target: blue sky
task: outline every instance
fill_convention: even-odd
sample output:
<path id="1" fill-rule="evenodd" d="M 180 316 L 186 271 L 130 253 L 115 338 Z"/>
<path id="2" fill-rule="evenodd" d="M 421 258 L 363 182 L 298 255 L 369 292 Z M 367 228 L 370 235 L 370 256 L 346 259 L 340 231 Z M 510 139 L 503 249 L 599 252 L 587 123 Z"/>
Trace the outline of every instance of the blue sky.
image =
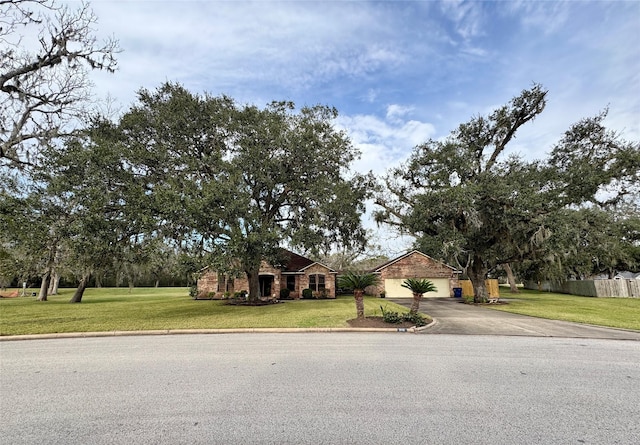
<path id="1" fill-rule="evenodd" d="M 94 73 L 95 92 L 100 98 L 110 94 L 124 109 L 131 104 L 139 87 L 154 88 L 167 80 L 180 82 L 192 91 L 228 95 L 243 103 L 265 104 L 273 100 L 291 100 L 300 105 L 326 104 L 337 107 L 341 115 L 336 124 L 347 131 L 364 155 L 354 168 L 379 174 L 403 161 L 415 145 L 429 138 L 441 138 L 474 115 L 488 113 L 537 81 L 549 90 L 547 110 L 519 133 L 509 149 L 528 158 L 540 158 L 573 122 L 609 107 L 608 125 L 628 139 L 640 140 L 640 1 L 375 1 L 253 1 L 120 1 L 94 0 L 91 5 L 99 19 L 97 27 L 100 36 L 112 35 L 120 41 L 119 71 L 112 75 Z"/>

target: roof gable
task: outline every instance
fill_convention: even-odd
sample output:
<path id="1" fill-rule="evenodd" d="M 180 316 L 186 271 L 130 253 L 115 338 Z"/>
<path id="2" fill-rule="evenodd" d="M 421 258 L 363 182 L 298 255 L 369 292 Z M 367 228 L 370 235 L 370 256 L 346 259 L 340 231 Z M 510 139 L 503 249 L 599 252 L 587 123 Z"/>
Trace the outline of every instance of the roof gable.
<path id="1" fill-rule="evenodd" d="M 335 270 L 326 265 L 312 260 L 283 248 L 281 249 L 282 259 L 282 264 L 280 265 L 282 272 L 286 272 L 290 273 L 295 272 L 303 272 L 307 269 L 316 264 L 326 268 L 331 272 L 335 273 Z"/>
<path id="2" fill-rule="evenodd" d="M 372 270 L 372 272 L 379 272 L 385 268 L 390 266 L 397 262 L 409 257 L 410 256 L 416 254 L 420 255 L 434 262 L 442 265 L 456 272 L 458 272 L 456 268 L 453 267 L 435 259 L 417 250 L 413 250 L 400 256 L 385 263 Z"/>

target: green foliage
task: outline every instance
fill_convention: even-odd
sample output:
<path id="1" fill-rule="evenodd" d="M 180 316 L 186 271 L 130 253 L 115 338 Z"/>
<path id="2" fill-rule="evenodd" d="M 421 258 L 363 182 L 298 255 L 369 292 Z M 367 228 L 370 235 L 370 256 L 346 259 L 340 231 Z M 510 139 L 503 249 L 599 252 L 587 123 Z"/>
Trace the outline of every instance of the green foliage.
<path id="1" fill-rule="evenodd" d="M 220 263 L 212 265 L 218 269 L 245 273 L 249 279 L 251 298 L 259 295 L 257 275 L 261 260 L 274 261 L 283 242 L 312 251 L 327 250 L 336 245 L 359 246 L 365 243 L 366 235 L 360 221 L 372 182 L 367 176 L 346 177 L 347 166 L 359 155 L 344 133 L 336 130 L 332 123 L 337 115 L 336 109 L 324 106 L 304 107 L 297 111 L 291 102 L 274 102 L 264 108 L 237 105 L 231 98 L 192 94 L 180 85 L 167 83 L 153 91 L 139 91 L 139 103 L 123 116 L 119 123 L 120 143 L 130 153 L 128 163 L 138 171 L 144 171 L 146 184 L 154 192 L 141 197 L 147 212 L 163 230 L 182 243 L 207 247 Z"/>
<path id="2" fill-rule="evenodd" d="M 284 288 L 280 290 L 279 297 L 281 300 L 285 300 L 290 298 L 290 291 L 288 288 Z"/>
<path id="3" fill-rule="evenodd" d="M 247 296 L 247 292 L 246 290 L 242 290 L 234 293 L 234 297 L 235 299 L 246 300 Z"/>
<path id="4" fill-rule="evenodd" d="M 397 324 L 401 323 L 405 321 L 413 323 L 413 325 L 417 327 L 426 326 L 427 322 L 426 318 L 422 314 L 410 312 L 406 313 L 401 313 L 393 311 L 387 309 L 381 305 L 380 307 L 382 314 L 383 320 L 387 323 Z"/>
<path id="5" fill-rule="evenodd" d="M 348 271 L 338 277 L 337 283 L 340 288 L 352 290 L 363 290 L 368 287 L 377 285 L 380 283 L 380 279 L 379 275 L 371 273 L 356 272 L 352 271 Z"/>
<path id="6" fill-rule="evenodd" d="M 639 194 L 640 154 L 638 143 L 628 143 L 602 125 L 606 113 L 580 121 L 569 129 L 561 141 L 553 148 L 547 161 L 529 161 L 514 155 L 506 156 L 507 146 L 522 126 L 539 115 L 545 107 L 547 92 L 539 85 L 535 85 L 487 116 L 478 116 L 461 125 L 446 140 L 430 140 L 416 147 L 405 165 L 390 170 L 385 179 L 385 189 L 377 194 L 376 203 L 382 208 L 375 215 L 377 221 L 389 223 L 415 236 L 418 249 L 458 267 L 472 280 L 477 300 L 485 300 L 487 295 L 484 280 L 490 271 L 505 263 L 517 265 L 527 261 L 538 261 L 552 253 L 560 260 L 566 260 L 565 252 L 547 249 L 554 244 L 568 246 L 572 237 L 575 245 L 575 235 L 561 236 L 563 213 L 597 206 L 609 210 L 611 205 L 632 204 Z M 624 262 L 622 249 L 615 249 L 614 258 L 598 253 L 600 263 L 610 265 Z M 574 256 L 590 262 L 596 243 L 591 243 L 591 249 L 577 249 Z M 632 244 L 626 236 L 623 243 Z"/>
<path id="7" fill-rule="evenodd" d="M 198 296 L 198 290 L 197 285 L 193 284 L 195 285 L 190 286 L 189 289 L 189 296 L 194 299 L 196 299 Z"/>
<path id="8" fill-rule="evenodd" d="M 302 290 L 302 298 L 305 299 L 313 299 L 313 290 L 309 288 L 307 288 Z"/>
<path id="9" fill-rule="evenodd" d="M 415 325 L 413 326 L 419 327 L 426 326 L 427 324 L 427 319 L 422 315 L 419 313 L 410 312 L 403 314 L 403 320 L 411 322 Z"/>
<path id="10" fill-rule="evenodd" d="M 384 308 L 381 304 L 380 308 L 382 313 L 383 320 L 387 323 L 400 324 L 403 320 L 403 316 L 398 313 L 399 312 L 389 310 Z"/>
<path id="11" fill-rule="evenodd" d="M 414 293 L 422 295 L 422 294 L 430 292 L 437 292 L 437 288 L 430 280 L 426 279 L 421 279 L 407 278 L 401 285 L 401 286 L 410 290 Z"/>

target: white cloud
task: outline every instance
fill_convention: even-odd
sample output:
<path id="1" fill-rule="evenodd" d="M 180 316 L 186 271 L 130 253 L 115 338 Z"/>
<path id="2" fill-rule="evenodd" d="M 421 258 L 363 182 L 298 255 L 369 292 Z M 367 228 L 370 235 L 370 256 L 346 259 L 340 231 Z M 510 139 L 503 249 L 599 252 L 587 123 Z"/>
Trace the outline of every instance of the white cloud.
<path id="1" fill-rule="evenodd" d="M 453 21 L 457 33 L 466 41 L 483 34 L 484 20 L 482 10 L 482 2 L 473 2 L 461 0 L 447 0 L 440 5 L 443 12 L 449 19 Z"/>
<path id="2" fill-rule="evenodd" d="M 362 153 L 362 158 L 354 163 L 353 170 L 361 172 L 372 171 L 377 175 L 383 175 L 387 170 L 405 160 L 415 146 L 426 141 L 435 134 L 435 127 L 430 123 L 402 118 L 410 112 L 410 108 L 398 105 L 391 105 L 388 109 L 386 118 L 370 115 L 340 116 L 336 123 L 337 127 L 346 131 L 352 142 Z"/>
<path id="3" fill-rule="evenodd" d="M 576 5 L 571 5 L 571 2 L 553 1 L 548 1 L 540 2 L 523 0 L 504 2 L 506 11 L 518 18 L 525 27 L 531 28 L 548 35 L 556 32 L 562 29 L 571 17 L 571 9 Z M 580 7 L 578 1 L 577 5 Z"/>
<path id="4" fill-rule="evenodd" d="M 404 106 L 396 104 L 392 104 L 387 107 L 386 119 L 395 121 L 400 119 L 404 116 L 410 113 L 415 109 L 411 106 Z"/>

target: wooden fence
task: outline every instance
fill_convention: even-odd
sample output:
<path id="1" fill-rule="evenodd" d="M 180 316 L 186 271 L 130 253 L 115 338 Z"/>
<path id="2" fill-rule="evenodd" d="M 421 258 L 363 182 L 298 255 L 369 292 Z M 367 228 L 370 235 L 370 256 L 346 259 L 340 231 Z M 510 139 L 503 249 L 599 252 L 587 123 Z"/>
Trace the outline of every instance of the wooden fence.
<path id="1" fill-rule="evenodd" d="M 611 280 L 573 280 L 562 282 L 529 282 L 525 283 L 525 288 L 576 295 L 594 297 L 640 298 L 640 280 L 628 279 L 613 279 Z"/>
<path id="2" fill-rule="evenodd" d="M 499 298 L 499 285 L 497 279 L 489 279 L 484 281 L 490 298 Z M 462 289 L 462 293 L 463 297 L 474 297 L 474 292 L 472 284 L 470 280 L 460 280 L 459 282 Z"/>

